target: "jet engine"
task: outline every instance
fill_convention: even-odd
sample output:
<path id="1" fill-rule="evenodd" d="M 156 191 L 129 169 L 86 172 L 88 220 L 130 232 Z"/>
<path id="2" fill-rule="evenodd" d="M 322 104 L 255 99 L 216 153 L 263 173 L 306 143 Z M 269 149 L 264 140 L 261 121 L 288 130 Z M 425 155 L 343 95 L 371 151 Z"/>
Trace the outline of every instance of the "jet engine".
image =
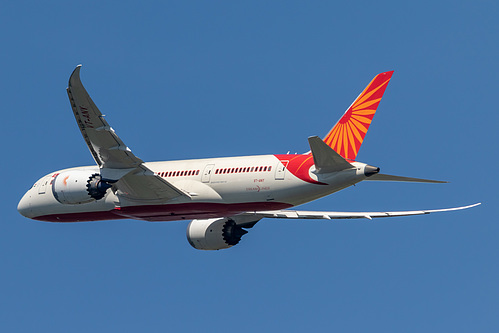
<path id="1" fill-rule="evenodd" d="M 107 189 L 113 186 L 108 182 L 104 181 L 99 174 L 92 171 L 68 171 L 60 173 L 56 176 L 52 183 L 52 190 L 55 198 L 62 204 L 81 204 L 90 202 L 101 199 L 105 196 Z"/>
<path id="2" fill-rule="evenodd" d="M 228 218 L 212 218 L 214 219 L 192 220 L 187 228 L 187 238 L 191 246 L 200 250 L 217 250 L 229 248 L 239 243 L 242 236 L 248 232 L 242 226 L 238 225 L 232 220 Z M 255 223 L 251 223 L 245 227 L 252 227 Z"/>

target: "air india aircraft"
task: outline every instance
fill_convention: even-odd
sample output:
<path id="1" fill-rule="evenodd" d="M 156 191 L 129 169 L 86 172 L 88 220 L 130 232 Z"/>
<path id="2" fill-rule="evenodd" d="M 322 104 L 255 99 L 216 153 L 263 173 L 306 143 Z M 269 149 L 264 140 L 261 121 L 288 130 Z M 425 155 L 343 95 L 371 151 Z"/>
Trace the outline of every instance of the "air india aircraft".
<path id="1" fill-rule="evenodd" d="M 216 250 L 228 248 L 238 244 L 244 234 L 263 218 L 312 219 L 348 219 L 405 216 L 457 210 L 473 207 L 479 204 L 447 209 L 391 212 L 342 212 L 289 210 L 289 208 L 309 202 L 336 192 L 366 180 L 435 183 L 445 183 L 439 181 L 380 174 L 380 168 L 356 161 L 356 157 L 386 88 L 394 71 L 379 73 L 359 95 L 337 123 L 323 139 L 316 136 L 309 137 L 310 152 L 302 154 L 285 154 L 154 162 L 144 162 L 133 154 L 110 126 L 90 97 L 80 81 L 81 64 L 72 72 L 67 90 L 71 106 L 79 128 L 97 165 L 65 169 L 53 172 L 39 179 L 18 203 L 18 211 L 24 216 L 36 220 L 54 222 L 75 222 L 126 219 L 155 221 L 192 220 L 187 228 L 187 239 L 194 248 L 202 250 Z"/>

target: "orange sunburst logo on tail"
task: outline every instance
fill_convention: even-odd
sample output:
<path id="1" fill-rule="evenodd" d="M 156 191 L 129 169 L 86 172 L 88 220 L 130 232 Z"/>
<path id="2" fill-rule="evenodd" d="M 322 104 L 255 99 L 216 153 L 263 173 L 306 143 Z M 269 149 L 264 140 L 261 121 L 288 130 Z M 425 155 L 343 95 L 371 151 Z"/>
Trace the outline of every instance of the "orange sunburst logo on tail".
<path id="1" fill-rule="evenodd" d="M 354 161 L 370 125 L 375 113 L 381 99 L 394 71 L 389 71 L 377 75 L 357 98 L 334 127 L 330 131 L 323 140 L 339 154 L 346 159 Z"/>

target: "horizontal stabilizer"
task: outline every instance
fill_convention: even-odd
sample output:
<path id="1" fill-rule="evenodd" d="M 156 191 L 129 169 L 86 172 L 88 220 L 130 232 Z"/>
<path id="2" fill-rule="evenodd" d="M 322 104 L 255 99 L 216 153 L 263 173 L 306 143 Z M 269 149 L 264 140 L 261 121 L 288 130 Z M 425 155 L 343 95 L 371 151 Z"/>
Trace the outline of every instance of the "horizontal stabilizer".
<path id="1" fill-rule="evenodd" d="M 371 176 L 366 179 L 366 180 L 371 181 L 384 181 L 405 182 L 409 182 L 428 183 L 449 183 L 446 181 L 433 180 L 416 178 L 398 176 L 383 174 L 379 174 L 379 173 Z"/>
<path id="2" fill-rule="evenodd" d="M 308 138 L 309 143 L 313 157 L 316 170 L 318 174 L 336 172 L 344 170 L 353 168 L 354 167 L 317 136 L 313 136 Z"/>

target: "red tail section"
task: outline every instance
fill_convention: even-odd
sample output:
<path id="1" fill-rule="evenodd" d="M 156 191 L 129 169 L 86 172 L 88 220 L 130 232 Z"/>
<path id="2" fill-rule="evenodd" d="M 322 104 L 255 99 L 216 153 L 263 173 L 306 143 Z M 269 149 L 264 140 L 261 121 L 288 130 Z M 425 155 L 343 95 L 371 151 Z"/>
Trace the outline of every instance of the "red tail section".
<path id="1" fill-rule="evenodd" d="M 377 75 L 351 105 L 342 117 L 326 136 L 323 141 L 336 151 L 339 154 L 346 159 L 354 161 L 355 159 L 379 104 L 386 88 L 394 71 L 389 71 Z"/>

